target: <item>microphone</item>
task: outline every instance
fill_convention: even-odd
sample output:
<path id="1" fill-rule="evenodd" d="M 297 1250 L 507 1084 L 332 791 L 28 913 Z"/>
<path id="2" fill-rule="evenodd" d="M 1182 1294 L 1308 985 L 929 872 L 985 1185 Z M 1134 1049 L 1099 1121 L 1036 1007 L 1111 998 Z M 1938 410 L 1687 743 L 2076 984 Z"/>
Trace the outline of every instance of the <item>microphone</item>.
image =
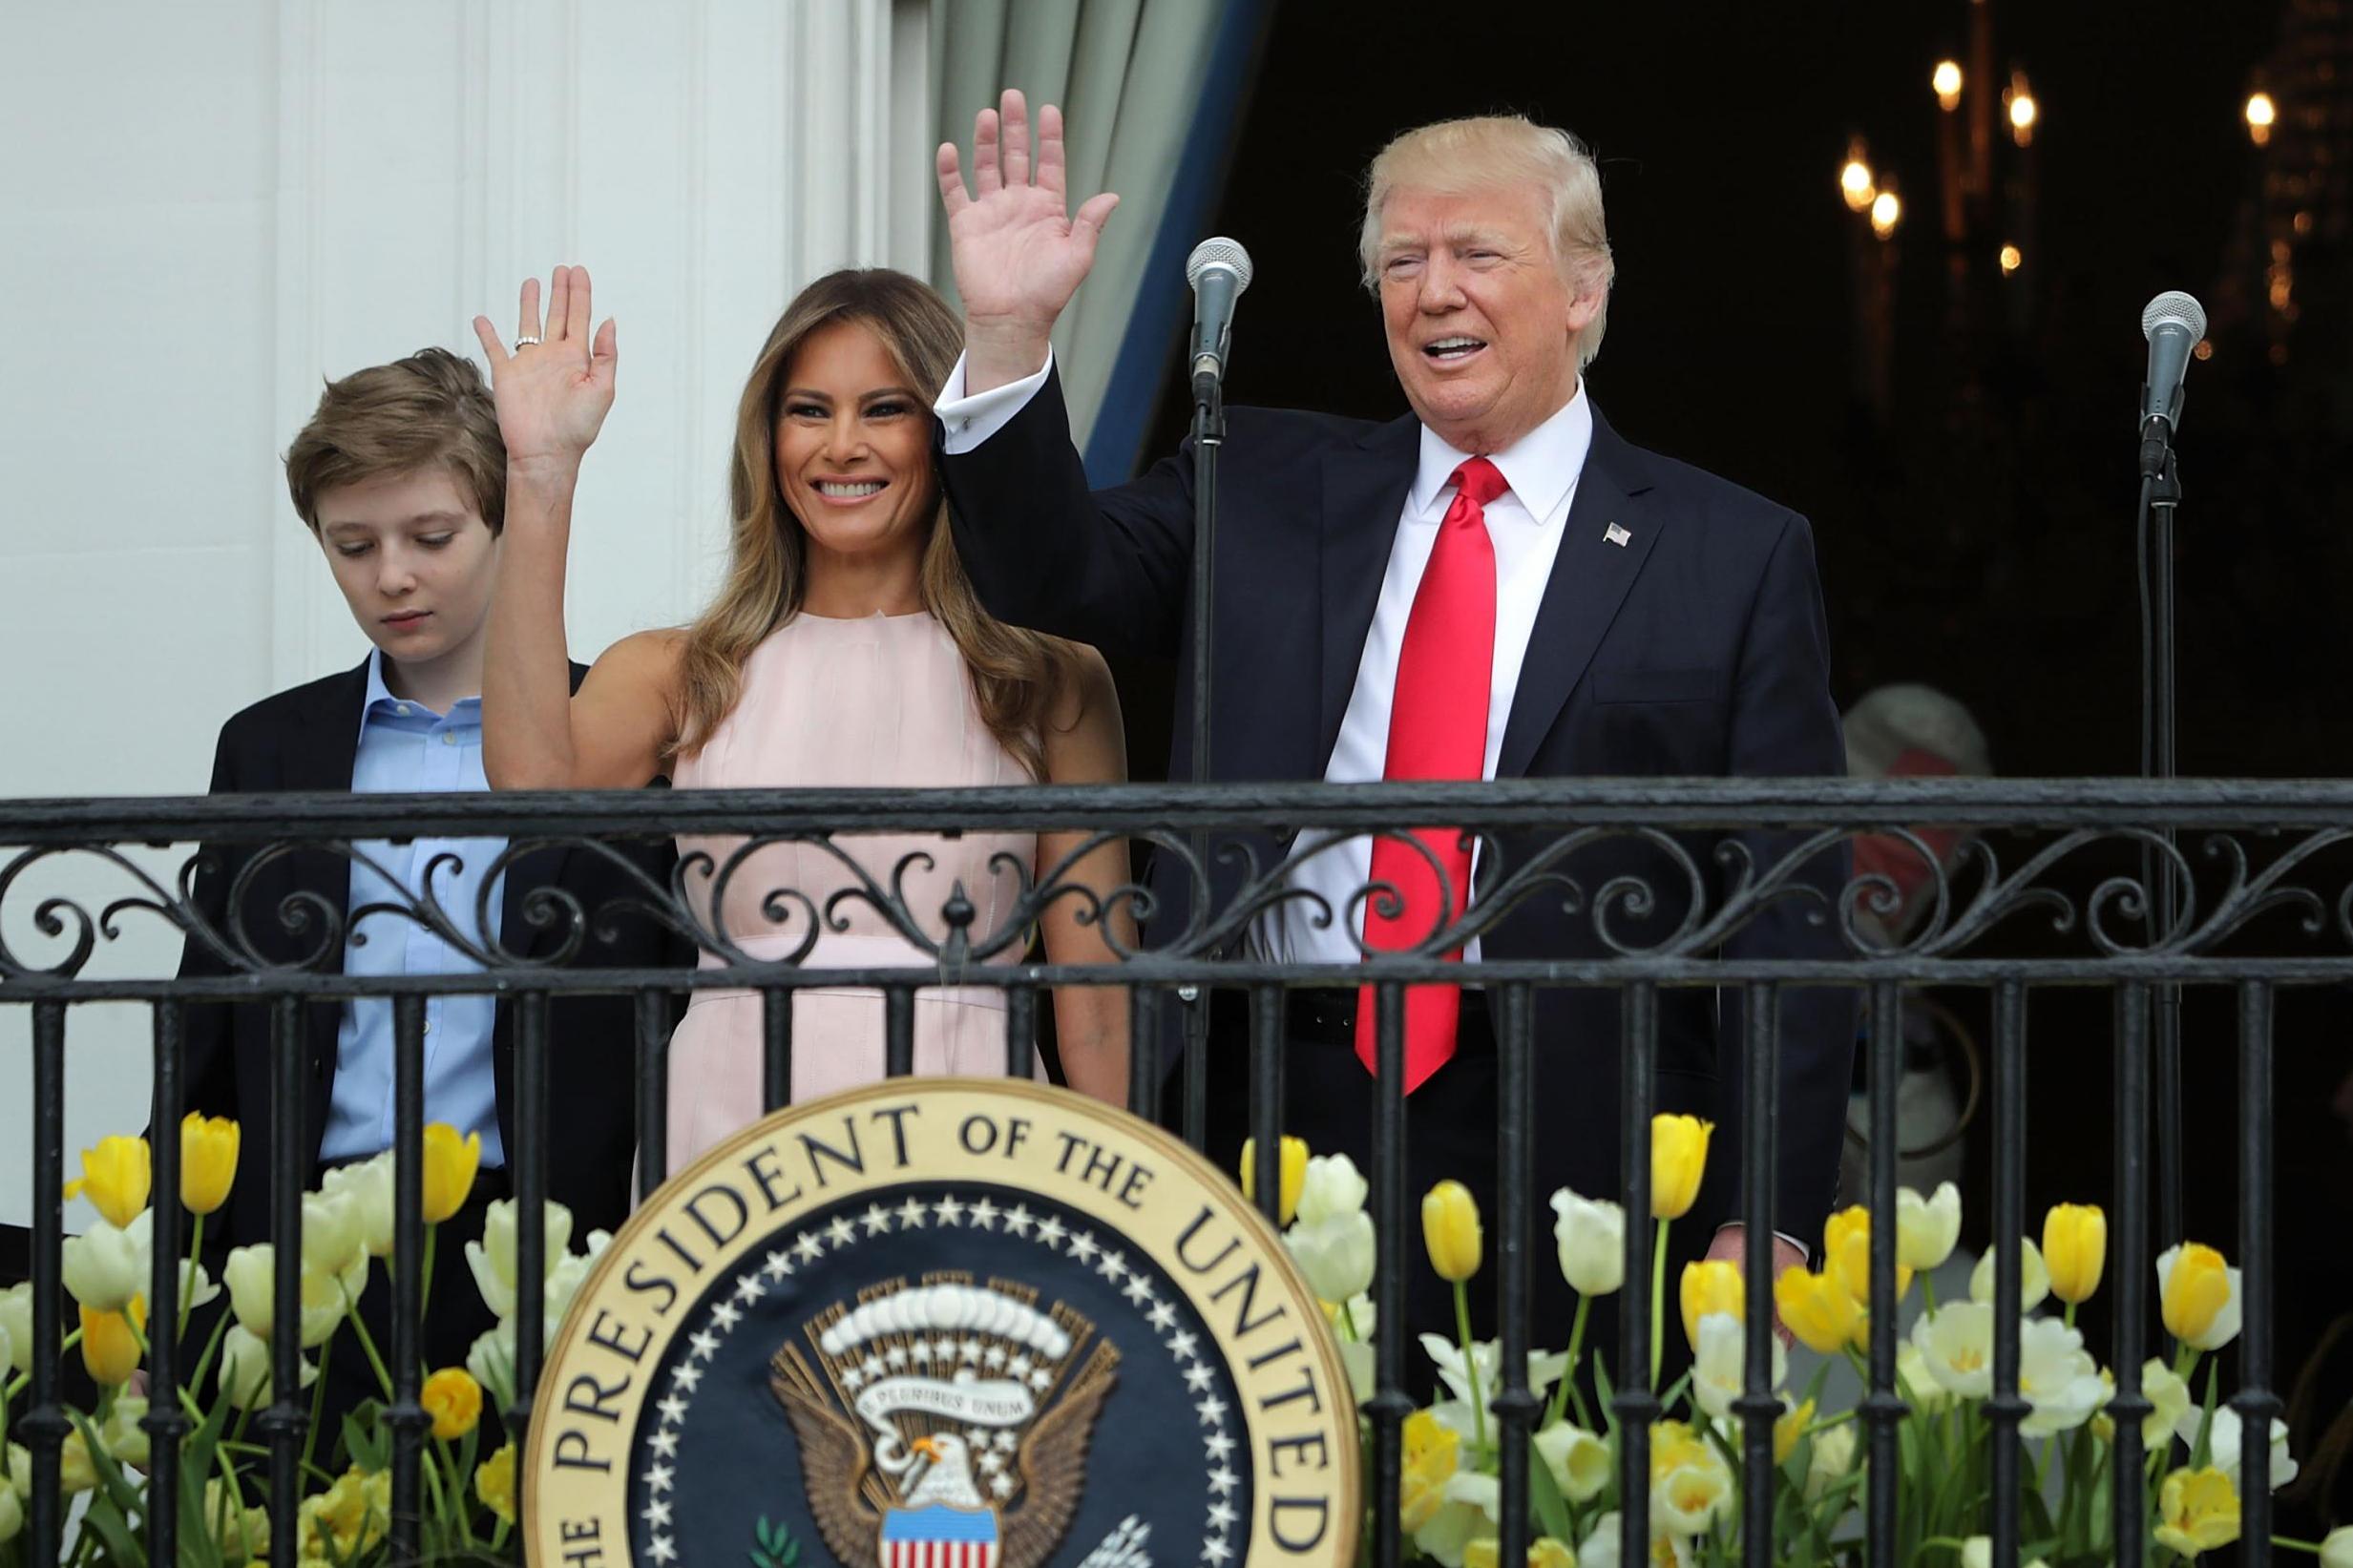
<path id="1" fill-rule="evenodd" d="M 1200 242 L 1187 258 L 1187 280 L 1196 298 L 1190 355 L 1191 376 L 1196 401 L 1207 401 L 1221 385 L 1230 348 L 1231 325 L 1235 303 L 1253 278 L 1252 262 L 1244 248 L 1232 240 L 1217 236 Z"/>
<path id="2" fill-rule="evenodd" d="M 2150 345 L 2148 375 L 2142 392 L 2140 466 L 2143 478 L 2153 478 L 2161 471 L 2179 422 L 2186 368 L 2195 345 L 2205 336 L 2206 315 L 2196 300 L 2185 292 L 2168 291 L 2153 298 L 2143 311 L 2141 325 Z"/>

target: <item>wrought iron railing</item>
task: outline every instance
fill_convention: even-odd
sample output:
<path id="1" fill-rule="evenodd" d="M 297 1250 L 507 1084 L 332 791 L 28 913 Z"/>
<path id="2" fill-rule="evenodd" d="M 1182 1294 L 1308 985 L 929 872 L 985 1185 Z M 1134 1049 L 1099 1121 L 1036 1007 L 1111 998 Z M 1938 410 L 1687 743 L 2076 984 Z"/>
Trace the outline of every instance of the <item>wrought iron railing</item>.
<path id="1" fill-rule="evenodd" d="M 2353 883 L 2336 852 L 2353 833 L 2353 786 L 2338 784 L 1628 780 L 1416 786 L 1035 787 L 988 790 L 247 797 L 0 803 L 0 1007 L 31 1014 L 33 1339 L 58 1344 L 66 1067 L 73 1009 L 103 1001 L 152 1009 L 156 1127 L 179 1122 L 184 1010 L 231 1001 L 271 1008 L 279 1104 L 300 1102 L 299 1007 L 307 1000 L 391 997 L 398 1043 L 392 1550 L 412 1554 L 425 1429 L 416 1364 L 425 998 L 490 990 L 515 1002 L 519 1225 L 516 1432 L 525 1428 L 540 1362 L 549 1001 L 579 993 L 636 997 L 641 1186 L 662 1171 L 669 998 L 692 988 L 747 988 L 765 997 L 765 1101 L 781 1106 L 790 1081 L 792 993 L 809 986 L 876 986 L 888 997 L 887 1071 L 912 1070 L 914 995 L 939 984 L 1006 988 L 1007 1072 L 1026 1075 L 1040 991 L 1071 984 L 1131 987 L 1136 1110 L 1155 1109 L 1152 1056 L 1167 993 L 1233 987 L 1251 994 L 1250 1077 L 1261 1205 L 1273 1212 L 1284 990 L 1376 985 L 1382 1084 L 1371 1174 L 1381 1321 L 1402 1322 L 1403 1272 L 1418 1255 L 1399 1160 L 1402 988 L 1439 979 L 1482 985 L 1491 996 L 1502 1088 L 1497 1139 L 1502 1331 L 1500 1561 L 1517 1564 L 1527 1544 L 1528 1438 L 1540 1409 L 1529 1388 L 1533 998 L 1553 988 L 1607 988 L 1622 994 L 1622 1202 L 1633 1217 L 1649 1212 L 1651 1090 L 1661 993 L 1692 986 L 1743 992 L 1744 1217 L 1753 1236 L 1770 1229 L 1779 993 L 1788 987 L 1842 987 L 1860 1000 L 1868 1082 L 1871 1299 L 1896 1300 L 1897 1100 L 1902 997 L 1909 988 L 1969 988 L 1990 997 L 1994 1301 L 2017 1299 L 2026 1219 L 2027 999 L 2048 987 L 2113 993 L 2113 1538 L 2120 1562 L 2145 1555 L 2142 1364 L 2153 1337 L 2151 1192 L 2185 1156 L 2177 1140 L 2151 1139 L 2153 1013 L 2181 988 L 2224 988 L 2237 998 L 2237 1178 L 2244 1324 L 2234 1409 L 2257 1434 L 2273 1419 L 2271 1102 L 2274 1000 L 2280 989 L 2353 981 Z M 236 915 L 208 917 L 191 875 L 158 877 L 134 847 L 200 841 L 245 869 L 299 850 L 356 858 L 372 838 L 505 836 L 504 863 L 553 843 L 611 861 L 630 891 L 596 909 L 551 890 L 533 912 L 558 939 L 536 954 L 508 952 L 430 900 L 392 913 L 432 927 L 482 973 L 359 978 L 330 972 L 347 912 L 315 897 L 271 911 L 305 956 L 289 963 Z M 1298 966 L 1254 957 L 1245 933 L 1274 906 L 1296 898 L 1286 854 L 1320 834 L 1384 833 L 1427 821 L 1460 825 L 1481 843 L 1480 893 L 1461 921 L 1408 952 Z M 1071 830 L 1150 847 L 1160 873 L 1104 897 L 1058 868 L 1016 868 L 1021 894 L 984 930 L 970 898 L 910 908 L 907 862 L 867 867 L 857 834 Z M 752 850 L 781 842 L 813 846 L 837 859 L 848 885 L 821 902 L 792 889 L 761 889 L 772 917 L 814 932 L 854 901 L 935 957 L 921 968 L 818 969 L 752 954 L 709 923 L 710 889 L 744 873 Z M 1770 1251 L 1750 1251 L 1742 1450 L 1748 1561 L 1766 1562 L 1776 1397 L 1769 1383 Z M 1891 1564 L 1897 1537 L 1897 1312 L 1869 1314 L 1865 1559 Z M 2002 1312 L 1992 1351 L 1993 1561 L 2017 1562 L 2023 1490 L 2019 1318 Z M 62 1528 L 60 1366 L 40 1354 L 15 1426 L 31 1452 L 30 1561 L 55 1563 Z M 1049 904 L 1182 917 L 1106 967 L 1015 961 Z M 1369 1420 L 1372 1559 L 1397 1562 L 1405 1347 L 1382 1336 Z M 276 1560 L 292 1562 L 295 1461 L 308 1417 L 298 1395 L 295 1335 L 273 1343 L 277 1402 L 265 1416 Z M 1532 900 L 1549 901 L 1580 934 L 1563 953 L 1456 965 L 1439 956 Z M 589 969 L 571 962 L 600 926 L 650 921 L 700 945 L 717 968 Z M 1626 1561 L 1645 1556 L 1651 1390 L 1630 1377 L 1617 1390 Z M 211 954 L 213 973 L 99 978 L 90 962 L 144 919 Z M 183 1414 L 170 1334 L 155 1335 L 149 1365 L 152 1487 L 170 1498 Z M 1650 1354 L 1650 1231 L 1628 1224 L 1618 1366 L 1640 1368 Z M 619 847 L 676 835 L 745 835 L 738 852 L 654 881 Z M 281 1258 L 299 1253 L 303 1151 L 284 1138 L 270 1151 L 271 1232 Z M 1881 834 L 1916 862 L 1911 929 L 1885 934 L 1905 891 L 1882 870 L 1847 873 L 1844 848 L 1858 832 Z M 2269 1554 L 2268 1445 L 2246 1442 L 2239 1488 L 2248 1561 Z M 1744 949 L 1739 933 L 1796 909 L 1811 937 L 1787 951 Z M 2173 928 L 2152 932 L 2143 852 L 2178 880 Z M 1207 1079 L 1200 1045 L 1187 1047 L 1183 1122 L 1199 1141 Z M 152 1561 L 173 1561 L 179 1511 L 158 1505 L 144 1518 Z M 172 1322 L 180 1279 L 158 1244 L 150 1318 Z M 156 1140 L 156 1190 L 176 1191 L 178 1146 Z M 115 879 L 104 898 L 40 892 L 66 867 L 78 888 Z M 299 1317 L 296 1270 L 277 1272 L 278 1322 Z"/>

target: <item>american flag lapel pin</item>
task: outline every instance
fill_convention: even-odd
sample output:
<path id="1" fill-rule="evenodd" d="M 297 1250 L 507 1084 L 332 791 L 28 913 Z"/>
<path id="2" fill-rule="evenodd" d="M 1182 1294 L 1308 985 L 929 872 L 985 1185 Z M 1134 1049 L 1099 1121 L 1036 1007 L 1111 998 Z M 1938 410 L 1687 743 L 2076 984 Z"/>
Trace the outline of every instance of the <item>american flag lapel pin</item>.
<path id="1" fill-rule="evenodd" d="M 1605 539 L 1611 545 L 1623 548 L 1628 544 L 1631 536 L 1629 531 L 1615 522 L 1611 522 L 1606 527 Z"/>

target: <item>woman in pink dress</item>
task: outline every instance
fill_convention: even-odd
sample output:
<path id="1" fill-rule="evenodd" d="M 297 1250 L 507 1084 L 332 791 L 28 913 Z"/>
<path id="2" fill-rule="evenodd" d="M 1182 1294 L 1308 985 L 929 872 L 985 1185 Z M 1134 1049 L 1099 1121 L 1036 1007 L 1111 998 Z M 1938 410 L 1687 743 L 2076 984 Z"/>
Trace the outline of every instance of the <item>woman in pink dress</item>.
<path id="1" fill-rule="evenodd" d="M 981 611 L 956 554 L 933 467 L 931 401 L 962 347 L 958 317 L 928 285 L 887 269 L 835 272 L 805 288 L 771 330 L 741 399 L 731 486 L 731 561 L 718 597 L 690 627 L 640 632 L 613 645 L 567 696 L 562 601 L 569 518 L 579 464 L 613 400 L 617 341 L 610 320 L 593 334 L 586 270 L 557 267 L 542 330 L 536 279 L 523 284 L 521 340 L 512 353 L 478 317 L 509 456 L 508 521 L 493 611 L 484 695 L 484 764 L 494 788 L 629 787 L 666 770 L 679 787 L 925 787 L 1123 780 L 1125 755 L 1109 671 L 1095 651 L 1001 624 Z M 906 909 L 935 943 L 948 933 L 942 911 L 958 883 L 974 907 L 973 936 L 1000 930 L 1022 889 L 1082 846 L 1082 835 L 969 833 L 958 837 L 871 835 L 762 847 L 725 873 L 742 838 L 681 838 L 704 916 L 751 959 L 801 958 L 809 969 L 930 965 L 936 959 L 854 892 L 811 937 L 811 919 L 837 891 L 900 883 Z M 764 1004 L 753 992 L 698 991 L 671 1043 L 667 1136 L 671 1169 L 759 1116 Z M 795 995 L 791 1086 L 795 1101 L 876 1080 L 884 1075 L 884 1000 L 874 990 L 812 989 Z M 1007 1057 L 1003 991 L 948 985 L 915 993 L 915 1070 L 927 1074 L 1002 1074 Z M 1071 1085 L 1115 1104 L 1126 1100 L 1126 994 L 1117 987 L 1066 987 L 1054 997 L 1058 1045 Z M 1061 898 L 1040 920 L 1051 962 L 1115 962 L 1103 930 Z M 1102 899 L 1129 880 L 1124 844 L 1097 845 L 1076 870 Z M 1124 907 L 1113 913 L 1113 936 L 1133 943 Z"/>

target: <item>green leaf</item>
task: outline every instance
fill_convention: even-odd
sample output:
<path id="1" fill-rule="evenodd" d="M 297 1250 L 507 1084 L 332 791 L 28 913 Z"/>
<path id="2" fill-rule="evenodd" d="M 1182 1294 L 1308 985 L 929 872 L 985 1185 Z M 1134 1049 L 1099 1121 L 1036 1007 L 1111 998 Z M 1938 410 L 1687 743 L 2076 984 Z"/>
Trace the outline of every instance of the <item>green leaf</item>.
<path id="1" fill-rule="evenodd" d="M 342 1443 L 348 1461 L 371 1472 L 389 1469 L 390 1461 L 390 1443 L 383 1420 L 386 1408 L 381 1401 L 371 1398 L 363 1401 L 345 1416 L 342 1425 Z"/>
<path id="2" fill-rule="evenodd" d="M 1529 1460 L 1529 1498 L 1544 1533 L 1565 1543 L 1574 1540 L 1567 1505 L 1542 1455 L 1531 1441 Z"/>
<path id="3" fill-rule="evenodd" d="M 1593 1370 L 1596 1391 L 1607 1433 L 1614 1440 L 1618 1432 L 1618 1424 L 1614 1408 L 1614 1393 L 1607 1370 L 1606 1359 L 1596 1353 Z"/>

